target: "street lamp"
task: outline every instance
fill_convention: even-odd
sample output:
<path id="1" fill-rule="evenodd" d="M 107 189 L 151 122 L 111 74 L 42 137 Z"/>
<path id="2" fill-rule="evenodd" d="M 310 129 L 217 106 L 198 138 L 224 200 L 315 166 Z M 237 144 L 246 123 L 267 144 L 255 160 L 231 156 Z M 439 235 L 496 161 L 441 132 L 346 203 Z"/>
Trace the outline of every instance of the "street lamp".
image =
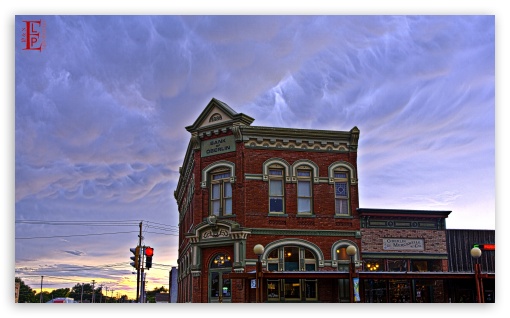
<path id="1" fill-rule="evenodd" d="M 264 252 L 264 246 L 260 244 L 256 244 L 258 245 L 255 245 L 253 250 L 256 255 L 257 255 L 256 274 L 256 281 L 255 279 L 256 285 L 256 302 L 262 302 L 261 282 L 262 266 L 261 261 L 261 257 Z"/>
<path id="2" fill-rule="evenodd" d="M 350 302 L 354 304 L 354 287 L 353 278 L 355 274 L 354 263 L 354 256 L 356 255 L 357 251 L 355 246 L 351 245 L 350 245 L 346 248 L 346 252 L 349 257 L 350 257 L 349 272 L 349 283 L 350 293 L 349 291 L 350 297 Z"/>
<path id="3" fill-rule="evenodd" d="M 483 303 L 483 294 L 482 292 L 483 288 L 482 281 L 480 275 L 481 271 L 479 261 L 478 261 L 482 254 L 482 251 L 477 247 L 473 247 L 470 252 L 471 255 L 476 261 L 474 265 L 475 276 L 476 286 L 476 294 L 477 302 L 479 303 Z"/>

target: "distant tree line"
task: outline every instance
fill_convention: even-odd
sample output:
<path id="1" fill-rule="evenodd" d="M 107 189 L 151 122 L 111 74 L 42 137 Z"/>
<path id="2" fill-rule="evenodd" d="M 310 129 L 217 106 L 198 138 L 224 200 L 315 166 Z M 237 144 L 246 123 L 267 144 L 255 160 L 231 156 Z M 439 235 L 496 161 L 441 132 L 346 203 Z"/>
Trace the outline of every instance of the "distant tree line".
<path id="1" fill-rule="evenodd" d="M 106 303 L 129 302 L 127 295 L 123 295 L 119 298 L 113 297 L 109 297 L 103 287 L 100 286 L 94 289 L 91 283 L 82 284 L 78 283 L 72 288 L 64 288 L 56 289 L 50 292 L 46 291 L 42 291 L 42 301 L 41 298 L 41 293 L 34 290 L 29 286 L 25 284 L 21 278 L 17 277 L 15 279 L 15 283 L 20 283 L 18 303 L 45 303 L 55 298 L 64 297 L 73 298 L 76 302 L 91 303 Z"/>
<path id="2" fill-rule="evenodd" d="M 41 293 L 34 290 L 29 286 L 25 284 L 21 278 L 16 277 L 15 282 L 20 284 L 19 296 L 18 303 L 45 303 L 55 298 L 64 297 L 73 298 L 76 302 L 91 303 L 115 303 L 119 302 L 123 303 L 130 302 L 127 295 L 123 295 L 119 298 L 108 296 L 108 292 L 103 287 L 93 288 L 92 284 L 88 283 L 84 284 L 77 283 L 73 288 L 64 288 L 56 289 L 50 292 L 46 291 L 42 291 L 42 301 L 41 298 Z M 146 302 L 151 303 L 155 303 L 156 294 L 161 293 L 167 293 L 170 291 L 163 286 L 154 288 L 152 291 L 146 291 Z"/>

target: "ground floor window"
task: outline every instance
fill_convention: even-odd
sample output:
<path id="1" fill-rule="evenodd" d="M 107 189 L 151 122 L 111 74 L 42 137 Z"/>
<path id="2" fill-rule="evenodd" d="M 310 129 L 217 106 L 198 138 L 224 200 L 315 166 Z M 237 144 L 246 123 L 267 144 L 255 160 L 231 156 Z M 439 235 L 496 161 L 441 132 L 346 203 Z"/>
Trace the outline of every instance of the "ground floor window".
<path id="1" fill-rule="evenodd" d="M 387 280 L 370 279 L 365 281 L 365 302 L 370 303 L 384 303 L 388 302 L 387 297 Z"/>
<path id="2" fill-rule="evenodd" d="M 364 287 L 364 302 L 369 303 L 440 303 L 445 302 L 444 297 L 444 285 L 442 280 L 411 279 L 407 280 L 377 279 L 367 279 L 363 281 Z"/>
<path id="3" fill-rule="evenodd" d="M 267 270 L 272 272 L 279 271 L 316 271 L 317 267 L 317 262 L 315 254 L 309 249 L 302 246 L 290 245 L 286 245 L 275 248 L 268 253 L 267 262 Z M 317 284 L 317 279 L 302 279 L 297 278 L 291 279 L 268 280 L 266 289 L 268 301 L 314 301 L 318 299 Z"/>
<path id="4" fill-rule="evenodd" d="M 339 288 L 339 301 L 342 302 L 350 302 L 350 288 L 349 279 L 340 279 L 338 280 Z"/>
<path id="5" fill-rule="evenodd" d="M 317 287 L 317 279 L 281 279 L 279 280 L 268 280 L 266 289 L 268 301 L 313 301 L 317 300 L 318 296 Z"/>

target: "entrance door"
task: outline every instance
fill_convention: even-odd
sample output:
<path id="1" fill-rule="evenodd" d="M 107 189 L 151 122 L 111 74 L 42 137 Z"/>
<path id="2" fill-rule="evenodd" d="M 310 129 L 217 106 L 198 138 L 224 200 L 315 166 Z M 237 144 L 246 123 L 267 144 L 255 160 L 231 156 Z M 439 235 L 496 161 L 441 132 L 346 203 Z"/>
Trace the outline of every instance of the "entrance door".
<path id="1" fill-rule="evenodd" d="M 231 268 L 230 256 L 225 254 L 218 254 L 211 263 L 209 267 L 209 303 L 231 302 L 231 279 L 224 278 L 224 274 L 230 273 L 232 269 Z"/>
<path id="2" fill-rule="evenodd" d="M 223 274 L 231 272 L 229 271 L 216 271 L 210 272 L 210 279 L 209 277 L 210 285 L 210 293 L 209 302 L 213 303 L 222 302 L 231 302 L 231 283 L 230 279 L 223 278 Z"/>

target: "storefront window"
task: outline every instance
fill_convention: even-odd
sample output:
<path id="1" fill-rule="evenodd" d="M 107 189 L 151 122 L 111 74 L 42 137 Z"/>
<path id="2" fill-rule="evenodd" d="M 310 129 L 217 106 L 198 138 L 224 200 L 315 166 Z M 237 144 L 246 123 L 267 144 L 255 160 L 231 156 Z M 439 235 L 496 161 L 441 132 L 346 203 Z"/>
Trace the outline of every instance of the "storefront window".
<path id="1" fill-rule="evenodd" d="M 388 267 L 388 271 L 395 272 L 403 272 L 407 271 L 407 260 L 402 259 L 392 260 L 394 259 L 390 259 L 388 260 L 387 261 Z"/>
<path id="2" fill-rule="evenodd" d="M 370 303 L 387 303 L 387 280 L 369 279 L 365 280 L 365 284 L 364 288 L 365 292 L 365 302 Z"/>
<path id="3" fill-rule="evenodd" d="M 314 253 L 305 247 L 291 246 L 282 246 L 270 251 L 267 258 L 267 271 L 316 271 L 317 261 Z M 267 286 L 267 297 L 268 301 L 286 301 L 317 300 L 317 279 L 282 279 L 280 280 L 269 280 Z"/>
<path id="4" fill-rule="evenodd" d="M 367 271 L 384 271 L 385 269 L 383 260 L 373 259 L 366 259 L 368 260 L 364 260 L 364 270 Z"/>
<path id="5" fill-rule="evenodd" d="M 408 280 L 389 280 L 389 288 L 390 302 L 395 303 L 406 303 L 411 302 L 411 298 L 410 285 Z"/>
<path id="6" fill-rule="evenodd" d="M 268 280 L 267 283 L 267 293 L 268 301 L 279 301 L 280 295 L 280 280 Z"/>

